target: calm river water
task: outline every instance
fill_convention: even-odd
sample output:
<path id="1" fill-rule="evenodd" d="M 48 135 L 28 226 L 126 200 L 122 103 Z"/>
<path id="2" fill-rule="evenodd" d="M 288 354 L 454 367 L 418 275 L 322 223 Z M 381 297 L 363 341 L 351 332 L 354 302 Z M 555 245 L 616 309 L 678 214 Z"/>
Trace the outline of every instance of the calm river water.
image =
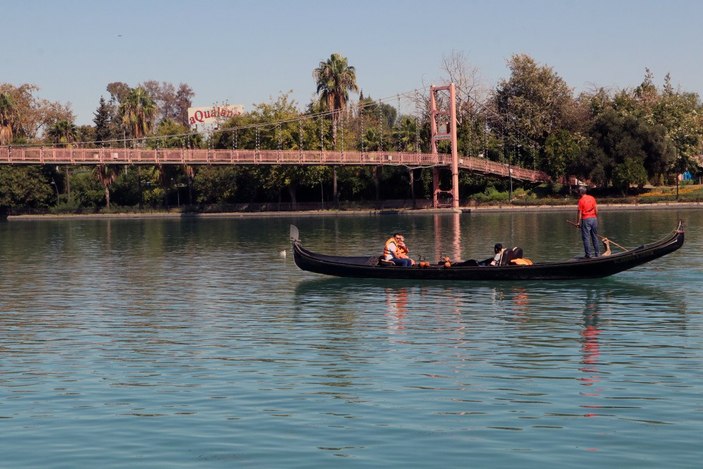
<path id="1" fill-rule="evenodd" d="M 145 219 L 14 221 L 0 224 L 0 467 L 388 467 L 699 467 L 703 426 L 703 210 L 690 209 L 626 211 L 602 209 L 600 232 L 627 248 L 658 239 L 674 229 L 678 218 L 686 221 L 687 240 L 683 250 L 644 266 L 603 280 L 517 283 L 414 283 L 332 279 L 298 270 L 290 254 L 289 224 L 298 225 L 304 245 L 316 251 L 349 254 L 378 254 L 391 231 L 403 230 L 413 255 L 435 260 L 439 257 L 488 258 L 495 242 L 523 246 L 527 258 L 553 260 L 583 255 L 579 234 L 565 219 L 575 219 L 575 210 L 553 212 L 391 215 L 267 218 Z"/>

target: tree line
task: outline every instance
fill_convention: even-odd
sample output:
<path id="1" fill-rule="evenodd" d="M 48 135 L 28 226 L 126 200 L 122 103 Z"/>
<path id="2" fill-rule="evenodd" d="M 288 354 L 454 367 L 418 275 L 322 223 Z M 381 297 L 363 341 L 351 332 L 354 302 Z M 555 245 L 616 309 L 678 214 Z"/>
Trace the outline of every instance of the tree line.
<path id="1" fill-rule="evenodd" d="M 560 194 L 573 180 L 620 193 L 641 190 L 644 186 L 672 184 L 683 171 L 699 175 L 703 138 L 703 108 L 698 94 L 674 88 L 669 74 L 658 87 L 650 70 L 645 69 L 642 83 L 631 88 L 615 90 L 596 88 L 576 94 L 551 67 L 537 63 L 532 57 L 520 53 L 508 59 L 509 76 L 489 89 L 477 80 L 478 71 L 469 67 L 461 54 L 454 53 L 442 61 L 446 80 L 456 84 L 459 154 L 484 158 L 547 172 L 554 182 L 546 191 Z M 70 106 L 36 98 L 37 86 L 0 84 L 0 145 L 44 145 L 100 147 L 285 149 L 290 150 L 429 151 L 430 119 L 428 112 L 429 88 L 409 94 L 417 112 L 403 115 L 399 106 L 365 95 L 357 82 L 356 71 L 345 56 L 334 53 L 312 70 L 312 80 L 317 94 L 302 110 L 287 92 L 226 121 L 210 132 L 192 132 L 186 116 L 195 94 L 189 85 L 150 81 L 131 86 L 120 81 L 107 84 L 108 98 L 100 97 L 91 125 L 77 126 Z M 432 196 L 432 173 L 430 168 L 250 166 L 172 166 L 130 167 L 107 165 L 93 167 L 19 166 L 1 165 L 0 170 L 0 206 L 31 210 L 77 210 L 155 208 L 179 204 L 204 207 L 257 202 L 288 202 L 294 207 L 298 201 L 358 201 Z M 462 172 L 459 189 L 464 198 L 506 189 L 507 181 Z M 440 143 L 440 151 L 449 151 L 447 142 Z M 359 94 L 353 102 L 350 93 Z"/>

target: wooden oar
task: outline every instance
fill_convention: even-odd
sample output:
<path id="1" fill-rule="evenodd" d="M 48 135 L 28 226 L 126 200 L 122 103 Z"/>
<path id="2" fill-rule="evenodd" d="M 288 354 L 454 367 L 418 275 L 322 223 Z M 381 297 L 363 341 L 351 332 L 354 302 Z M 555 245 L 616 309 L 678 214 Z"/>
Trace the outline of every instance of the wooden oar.
<path id="1" fill-rule="evenodd" d="M 617 247 L 623 250 L 624 251 L 628 251 L 629 249 L 622 246 L 613 241 L 606 237 L 599 235 L 597 235 L 603 242 L 607 241 Z M 578 228 L 580 226 L 577 224 L 570 220 L 566 220 L 567 222 L 568 223 Z"/>

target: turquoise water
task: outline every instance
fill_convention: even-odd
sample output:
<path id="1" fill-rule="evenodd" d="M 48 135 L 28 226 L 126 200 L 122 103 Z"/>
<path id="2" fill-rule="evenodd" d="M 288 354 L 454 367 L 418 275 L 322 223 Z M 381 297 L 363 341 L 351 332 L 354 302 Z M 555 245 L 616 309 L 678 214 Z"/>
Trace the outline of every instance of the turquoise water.
<path id="1" fill-rule="evenodd" d="M 578 232 L 566 222 L 575 212 L 323 217 L 57 221 L 16 221 L 0 224 L 0 449 L 3 467 L 489 467 L 698 467 L 703 429 L 703 249 L 703 211 L 670 209 L 637 212 L 602 210 L 601 232 L 627 248 L 658 239 L 672 230 L 680 217 L 688 224 L 684 249 L 650 264 L 607 279 L 572 282 L 465 283 L 414 283 L 334 279 L 299 271 L 290 256 L 288 224 L 298 225 L 304 245 L 316 251 L 346 254 L 376 253 L 391 231 L 404 230 L 413 255 L 433 260 L 444 254 L 456 258 L 487 258 L 494 242 L 523 246 L 527 256 L 539 261 L 583 255 Z"/>

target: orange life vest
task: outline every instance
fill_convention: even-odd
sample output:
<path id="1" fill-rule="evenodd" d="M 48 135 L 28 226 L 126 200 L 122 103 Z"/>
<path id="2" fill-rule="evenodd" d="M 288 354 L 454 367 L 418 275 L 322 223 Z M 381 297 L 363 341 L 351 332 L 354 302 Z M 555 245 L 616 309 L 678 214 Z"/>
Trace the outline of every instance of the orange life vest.
<path id="1" fill-rule="evenodd" d="M 400 242 L 396 244 L 396 257 L 401 258 L 408 258 L 409 250 L 405 244 L 401 242 Z"/>
<path id="2" fill-rule="evenodd" d="M 395 237 L 390 237 L 385 243 L 383 251 L 383 255 L 384 259 L 389 260 L 394 256 L 393 252 L 390 249 L 390 244 L 392 243 L 396 245 L 396 252 L 398 247 L 398 243 Z"/>

